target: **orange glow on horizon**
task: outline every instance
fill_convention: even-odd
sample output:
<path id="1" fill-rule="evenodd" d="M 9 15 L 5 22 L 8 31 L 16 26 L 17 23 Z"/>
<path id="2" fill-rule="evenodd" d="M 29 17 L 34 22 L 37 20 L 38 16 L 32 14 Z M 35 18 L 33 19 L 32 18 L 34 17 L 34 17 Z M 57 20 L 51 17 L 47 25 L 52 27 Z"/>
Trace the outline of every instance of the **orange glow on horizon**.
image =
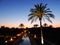
<path id="1" fill-rule="evenodd" d="M 60 27 L 60 25 L 55 24 L 55 25 L 52 26 L 54 27 L 57 28 L 55 27 Z"/>
<path id="2" fill-rule="evenodd" d="M 20 28 L 19 25 L 14 25 L 10 24 L 12 25 L 2 25 L 3 26 L 11 28 Z M 54 23 L 50 25 L 54 26 L 52 27 L 60 27 L 60 23 Z M 30 24 L 32 25 L 25 25 L 24 29 L 25 28 L 28 27 L 29 28 L 33 27 L 34 24 Z M 0 26 L 1 27 L 1 24 Z"/>

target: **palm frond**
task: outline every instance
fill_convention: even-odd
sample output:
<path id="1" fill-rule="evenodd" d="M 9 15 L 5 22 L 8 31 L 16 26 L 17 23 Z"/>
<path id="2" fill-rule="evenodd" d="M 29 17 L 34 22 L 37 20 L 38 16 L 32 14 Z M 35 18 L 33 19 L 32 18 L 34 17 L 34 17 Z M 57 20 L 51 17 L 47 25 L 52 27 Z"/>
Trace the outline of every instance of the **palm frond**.
<path id="1" fill-rule="evenodd" d="M 31 25 L 33 23 L 34 19 L 32 19 L 31 21 Z"/>
<path id="2" fill-rule="evenodd" d="M 34 5 L 36 10 L 39 10 L 40 8 L 41 7 L 37 4 L 38 5 Z"/>
<path id="3" fill-rule="evenodd" d="M 50 22 L 52 23 L 52 21 L 51 21 L 49 16 L 46 16 L 46 19 Z"/>
<path id="4" fill-rule="evenodd" d="M 40 7 L 42 7 L 43 3 L 40 3 Z"/>
<path id="5" fill-rule="evenodd" d="M 27 16 L 32 16 L 33 14 L 32 13 Z"/>
<path id="6" fill-rule="evenodd" d="M 43 3 L 38 4 L 34 5 L 36 7 L 34 8 L 33 8 L 29 11 L 32 12 L 28 15 L 29 17 L 28 21 L 29 20 L 32 20 L 31 23 L 34 21 L 35 21 L 40 18 L 46 17 L 47 20 L 52 23 L 52 20 L 51 22 L 50 17 L 52 18 L 56 17 L 50 12 L 53 12 L 49 9 L 51 8 L 47 8 L 47 4 L 43 5 Z"/>
<path id="7" fill-rule="evenodd" d="M 53 11 L 48 10 L 50 11 L 45 10 L 45 13 L 49 13 Z"/>
<path id="8" fill-rule="evenodd" d="M 31 9 L 30 12 L 34 12 L 35 10 L 36 9 Z"/>
<path id="9" fill-rule="evenodd" d="M 39 18 L 37 17 L 33 18 L 35 19 L 35 21 Z"/>
<path id="10" fill-rule="evenodd" d="M 43 5 L 46 7 L 47 7 L 47 4 Z"/>
<path id="11" fill-rule="evenodd" d="M 45 14 L 52 18 L 56 18 L 55 17 L 53 14 L 49 13 L 47 14 Z"/>
<path id="12" fill-rule="evenodd" d="M 28 20 L 28 21 L 34 18 L 34 16 L 30 16 Z"/>
<path id="13" fill-rule="evenodd" d="M 38 4 L 33 6 L 35 6 L 37 8 L 40 6 Z"/>
<path id="14" fill-rule="evenodd" d="M 45 9 L 48 10 L 50 10 L 50 8 Z"/>
<path id="15" fill-rule="evenodd" d="M 47 7 L 47 4 L 46 4 L 41 7 L 44 9 Z"/>
<path id="16" fill-rule="evenodd" d="M 52 22 L 48 17 L 47 19 L 48 21 L 52 23 Z"/>

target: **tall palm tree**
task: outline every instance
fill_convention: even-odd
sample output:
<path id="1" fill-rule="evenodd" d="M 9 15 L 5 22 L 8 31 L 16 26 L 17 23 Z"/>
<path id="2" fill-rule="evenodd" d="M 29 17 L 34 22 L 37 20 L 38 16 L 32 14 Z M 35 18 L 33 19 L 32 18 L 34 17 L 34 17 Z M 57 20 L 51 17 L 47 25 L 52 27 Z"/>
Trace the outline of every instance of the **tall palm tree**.
<path id="1" fill-rule="evenodd" d="M 28 22 L 30 19 L 32 24 L 34 20 L 35 22 L 38 18 L 40 22 L 41 34 L 41 42 L 43 45 L 43 38 L 42 25 L 42 19 L 45 18 L 52 23 L 53 22 L 49 19 L 51 18 L 49 17 L 54 18 L 54 15 L 50 12 L 53 12 L 49 10 L 51 9 L 47 8 L 47 4 L 43 5 L 45 4 L 41 3 L 33 6 L 35 6 L 35 8 L 33 8 L 29 11 L 32 12 L 28 15 L 29 17 Z"/>

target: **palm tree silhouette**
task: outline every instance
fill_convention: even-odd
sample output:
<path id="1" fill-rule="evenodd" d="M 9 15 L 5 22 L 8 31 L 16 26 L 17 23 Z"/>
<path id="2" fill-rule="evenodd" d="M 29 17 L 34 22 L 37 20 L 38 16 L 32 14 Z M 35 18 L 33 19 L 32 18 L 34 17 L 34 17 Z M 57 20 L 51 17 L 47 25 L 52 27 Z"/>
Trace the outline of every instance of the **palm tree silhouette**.
<path id="1" fill-rule="evenodd" d="M 18 26 L 22 28 L 24 27 L 24 24 L 22 23 Z"/>
<path id="2" fill-rule="evenodd" d="M 47 4 L 43 5 L 45 4 L 42 3 L 34 5 L 36 7 L 34 8 L 33 8 L 29 11 L 32 12 L 28 15 L 29 17 L 28 21 L 32 20 L 31 21 L 32 24 L 34 20 L 35 22 L 38 18 L 40 22 L 41 34 L 41 44 L 43 45 L 44 41 L 43 43 L 43 38 L 42 25 L 42 19 L 44 18 L 51 22 L 51 23 L 53 22 L 49 19 L 51 18 L 49 17 L 54 18 L 54 15 L 50 12 L 53 12 L 49 10 L 51 9 L 47 8 Z"/>
<path id="3" fill-rule="evenodd" d="M 44 23 L 44 27 L 47 27 L 47 23 Z"/>

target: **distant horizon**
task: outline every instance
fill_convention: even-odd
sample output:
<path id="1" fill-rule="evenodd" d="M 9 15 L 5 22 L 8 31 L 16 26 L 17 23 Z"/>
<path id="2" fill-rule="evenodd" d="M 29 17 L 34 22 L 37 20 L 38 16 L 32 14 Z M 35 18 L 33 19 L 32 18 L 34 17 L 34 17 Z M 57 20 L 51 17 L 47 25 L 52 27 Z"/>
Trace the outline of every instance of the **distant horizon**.
<path id="1" fill-rule="evenodd" d="M 12 26 L 8 27 L 10 26 L 1 25 L 0 28 L 3 26 L 5 27 L 12 28 L 22 28 L 18 26 L 15 27 L 15 26 L 10 27 Z M 24 25 L 23 29 L 24 28 L 30 28 L 35 27 L 33 26 L 35 25 L 31 26 L 28 27 Z M 53 28 L 59 28 L 59 26 L 55 27 L 52 25 Z M 46 26 L 49 27 L 51 25 Z M 42 26 L 44 27 L 43 24 Z M 40 27 L 39 25 L 38 27 Z"/>

